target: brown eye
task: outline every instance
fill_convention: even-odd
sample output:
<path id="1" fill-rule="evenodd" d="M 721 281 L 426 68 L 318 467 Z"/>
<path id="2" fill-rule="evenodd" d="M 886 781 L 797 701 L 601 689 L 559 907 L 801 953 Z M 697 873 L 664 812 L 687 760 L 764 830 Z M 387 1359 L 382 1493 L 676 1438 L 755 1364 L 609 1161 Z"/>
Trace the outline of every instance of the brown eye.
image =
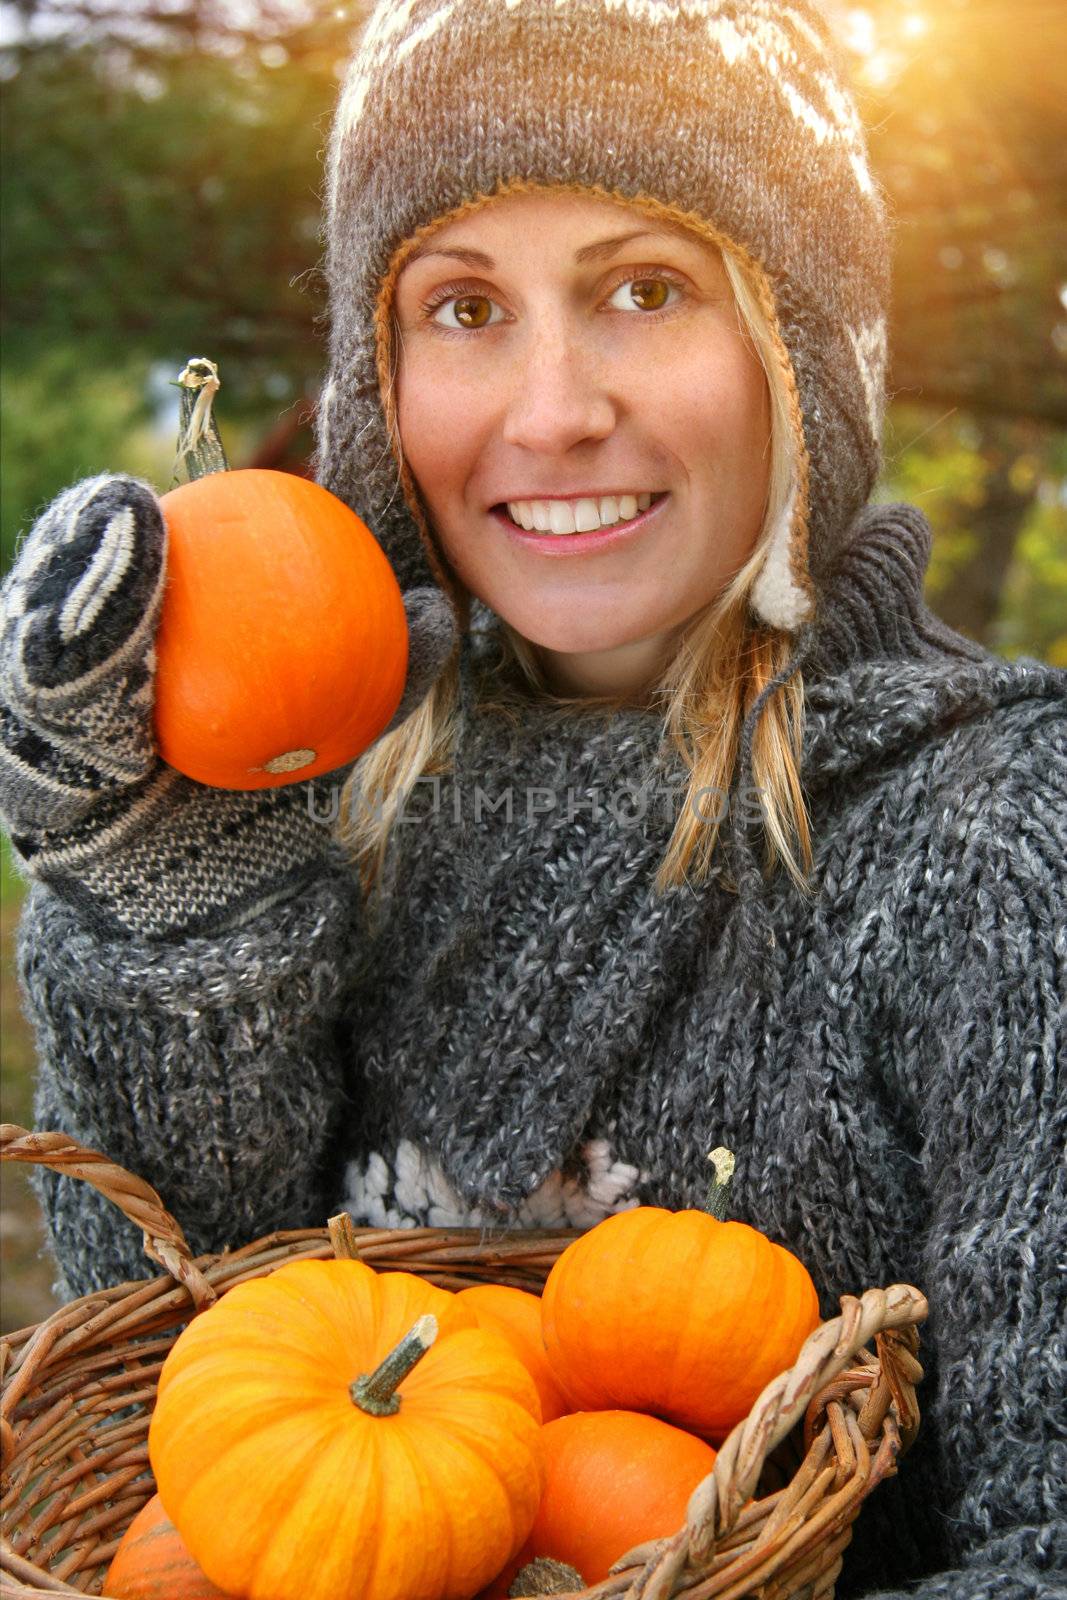
<path id="1" fill-rule="evenodd" d="M 440 288 L 432 298 L 422 304 L 421 313 L 441 333 L 447 335 L 480 330 L 505 320 L 501 315 L 494 317 L 493 312 L 500 309 L 492 298 L 479 290 L 472 290 L 467 283 L 451 283 Z"/>
<path id="2" fill-rule="evenodd" d="M 654 271 L 638 269 L 617 285 L 611 296 L 611 302 L 615 310 L 628 312 L 632 315 L 635 310 L 651 321 L 669 315 L 688 299 L 683 280 L 676 280 L 675 275 L 659 268 Z"/>
<path id="3" fill-rule="evenodd" d="M 646 310 L 660 310 L 666 302 L 670 286 L 662 279 L 651 278 L 645 279 L 631 280 L 629 285 L 636 303 Z"/>
<path id="4" fill-rule="evenodd" d="M 453 301 L 455 318 L 462 326 L 472 328 L 481 328 L 488 320 L 488 309 L 490 303 L 485 296 L 466 296 Z M 485 312 L 484 316 L 480 315 L 477 308 L 481 307 Z"/>

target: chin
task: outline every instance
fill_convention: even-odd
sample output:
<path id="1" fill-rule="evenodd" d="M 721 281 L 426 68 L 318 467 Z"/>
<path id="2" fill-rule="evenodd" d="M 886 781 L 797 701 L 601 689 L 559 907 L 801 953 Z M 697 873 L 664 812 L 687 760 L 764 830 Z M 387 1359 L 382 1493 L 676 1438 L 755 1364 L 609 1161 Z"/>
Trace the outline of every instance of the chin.
<path id="1" fill-rule="evenodd" d="M 511 616 L 500 613 L 515 631 L 532 644 L 562 654 L 592 654 L 612 651 L 632 644 L 657 632 L 656 622 L 643 622 L 631 627 L 621 626 L 617 615 L 598 624 L 585 617 L 575 619 Z"/>
<path id="2" fill-rule="evenodd" d="M 620 637 L 616 634 L 581 634 L 559 630 L 542 630 L 532 633 L 517 629 L 533 645 L 561 656 L 592 656 L 606 654 L 624 647 L 632 641 Z"/>

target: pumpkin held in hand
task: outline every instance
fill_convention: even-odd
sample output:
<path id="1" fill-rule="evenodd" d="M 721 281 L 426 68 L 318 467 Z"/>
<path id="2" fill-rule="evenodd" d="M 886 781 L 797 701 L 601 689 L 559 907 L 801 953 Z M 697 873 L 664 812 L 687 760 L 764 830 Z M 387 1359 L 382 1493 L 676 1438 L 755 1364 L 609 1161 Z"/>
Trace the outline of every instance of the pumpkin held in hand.
<path id="1" fill-rule="evenodd" d="M 168 533 L 165 589 L 156 641 L 155 732 L 162 759 L 190 778 L 221 788 L 248 790 L 297 782 L 343 766 L 363 753 L 387 727 L 400 703 L 407 670 L 409 630 L 398 582 L 383 551 L 360 517 L 322 486 L 289 473 L 255 469 L 228 471 L 209 407 L 219 379 L 211 362 L 192 361 L 182 374 L 183 414 L 190 443 L 182 452 L 193 478 L 160 498 Z M 190 385 L 200 386 L 203 410 L 197 418 Z"/>
<path id="2" fill-rule="evenodd" d="M 534 1521 L 543 1481 L 539 1402 L 533 1381 L 500 1333 L 479 1327 L 457 1296 L 404 1272 L 376 1273 L 361 1261 L 346 1260 L 289 1262 L 266 1277 L 240 1283 L 183 1330 L 163 1365 L 149 1437 L 150 1460 L 164 1505 L 197 1563 L 218 1587 L 249 1600 L 468 1600 L 517 1552 Z"/>
<path id="3" fill-rule="evenodd" d="M 533 1294 L 513 1287 L 486 1283 L 459 1290 L 457 1298 L 474 1311 L 479 1325 L 498 1328 L 505 1336 L 533 1378 L 540 1396 L 543 1422 L 548 1423 L 568 1411 L 567 1402 L 551 1372 L 542 1339 L 540 1298 Z"/>
<path id="4" fill-rule="evenodd" d="M 684 1523 L 690 1495 L 714 1467 L 715 1451 L 703 1440 L 656 1418 L 625 1410 L 570 1413 L 542 1428 L 546 1475 L 545 1488 L 534 1525 L 523 1549 L 485 1593 L 483 1600 L 504 1600 L 517 1572 L 537 1558 L 551 1558 L 577 1570 L 586 1586 L 602 1581 L 615 1561 L 639 1544 L 675 1533 Z"/>
<path id="5" fill-rule="evenodd" d="M 194 1561 L 164 1510 L 160 1496 L 156 1493 L 133 1519 L 114 1556 L 105 1580 L 104 1593 L 113 1600 L 228 1600 L 223 1591 L 210 1582 Z"/>
<path id="6" fill-rule="evenodd" d="M 766 1385 L 794 1363 L 803 1342 L 820 1322 L 817 1294 L 807 1270 L 795 1256 L 747 1224 L 720 1220 L 709 1212 L 642 1206 L 609 1216 L 567 1247 L 549 1273 L 542 1300 L 542 1330 L 551 1368 L 574 1410 L 621 1408 L 652 1413 L 719 1442 L 745 1417 Z M 718 1207 L 727 1180 L 722 1180 L 712 1198 Z"/>

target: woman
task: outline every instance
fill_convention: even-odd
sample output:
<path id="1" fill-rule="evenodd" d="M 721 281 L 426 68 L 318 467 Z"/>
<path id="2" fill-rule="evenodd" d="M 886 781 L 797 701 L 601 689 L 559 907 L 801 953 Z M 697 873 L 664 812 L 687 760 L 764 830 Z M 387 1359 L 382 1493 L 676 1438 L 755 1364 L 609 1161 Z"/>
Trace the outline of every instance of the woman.
<path id="1" fill-rule="evenodd" d="M 417 668 L 397 721 L 348 774 L 248 796 L 205 790 L 160 766 L 150 738 L 151 668 L 166 532 L 149 486 L 106 475 L 66 492 L 35 526 L 6 587 L 4 808 L 33 882 L 20 929 L 20 972 L 41 1058 L 36 1119 L 99 1146 L 155 1183 L 200 1251 L 323 1220 L 341 1199 L 359 1223 L 586 1224 L 624 1205 L 699 1203 L 713 1144 L 738 1153 L 734 1213 L 792 1247 L 813 1272 L 827 1316 L 841 1293 L 906 1280 L 926 1291 L 924 1428 L 900 1475 L 864 1508 L 838 1593 L 971 1600 L 1064 1593 L 1051 1417 L 1062 1385 L 1062 1243 L 1063 853 L 1067 832 L 1066 676 L 1032 661 L 1002 662 L 937 623 L 921 597 L 930 530 L 914 508 L 867 505 L 879 463 L 888 249 L 881 201 L 821 17 L 809 4 L 419 0 L 374 11 L 342 92 L 330 142 L 326 203 L 331 335 L 316 474 L 376 531 L 409 598 Z M 138 1235 L 92 1194 L 45 1175 L 40 1186 L 66 1293 L 143 1272 Z"/>

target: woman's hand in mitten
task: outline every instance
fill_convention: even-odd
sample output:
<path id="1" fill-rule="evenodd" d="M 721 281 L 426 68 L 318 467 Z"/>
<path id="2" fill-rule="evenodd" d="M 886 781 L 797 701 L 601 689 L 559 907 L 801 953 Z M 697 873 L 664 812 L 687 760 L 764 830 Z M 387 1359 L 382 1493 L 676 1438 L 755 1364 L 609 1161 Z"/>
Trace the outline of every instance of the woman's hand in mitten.
<path id="1" fill-rule="evenodd" d="M 184 777 L 160 759 L 152 731 L 156 632 L 162 601 L 166 556 L 166 528 L 160 502 L 148 484 L 126 475 L 104 474 L 82 481 L 58 496 L 35 523 L 0 591 L 0 810 L 26 871 L 76 905 L 100 933 L 173 938 L 226 931 L 286 896 L 319 870 L 330 847 L 330 828 L 312 815 L 309 791 L 327 784 L 326 778 L 252 792 L 215 789 Z M 391 729 L 415 709 L 445 664 L 456 639 L 451 607 L 439 590 L 417 590 L 405 599 L 411 632 L 408 681 Z"/>

